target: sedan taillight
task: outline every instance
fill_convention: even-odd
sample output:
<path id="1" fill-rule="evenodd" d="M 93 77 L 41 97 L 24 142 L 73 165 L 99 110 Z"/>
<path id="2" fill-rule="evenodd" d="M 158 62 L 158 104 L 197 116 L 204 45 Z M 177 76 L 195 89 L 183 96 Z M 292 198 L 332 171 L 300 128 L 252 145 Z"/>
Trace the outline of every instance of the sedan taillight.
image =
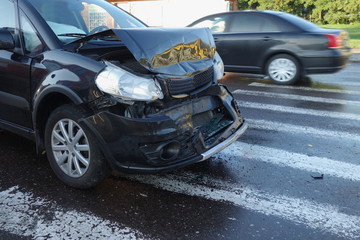
<path id="1" fill-rule="evenodd" d="M 340 35 L 336 34 L 324 34 L 328 39 L 328 47 L 331 48 L 336 48 L 343 47 L 343 41 Z"/>

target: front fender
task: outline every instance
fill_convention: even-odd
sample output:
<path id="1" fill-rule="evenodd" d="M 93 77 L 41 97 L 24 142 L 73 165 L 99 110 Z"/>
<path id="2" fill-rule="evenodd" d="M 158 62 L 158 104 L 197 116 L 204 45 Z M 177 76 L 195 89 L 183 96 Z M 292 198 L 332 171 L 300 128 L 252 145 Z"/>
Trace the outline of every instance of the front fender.
<path id="1" fill-rule="evenodd" d="M 46 97 L 52 94 L 61 94 L 65 96 L 69 99 L 75 104 L 78 105 L 84 103 L 84 100 L 79 97 L 75 92 L 66 86 L 62 85 L 51 85 L 42 90 L 39 94 L 34 97 L 33 106 L 33 113 L 36 113 L 39 105 Z"/>
<path id="2" fill-rule="evenodd" d="M 38 148 L 42 146 L 42 137 L 47 118 L 55 108 L 63 104 L 67 104 L 72 103 L 78 105 L 93 101 L 102 95 L 95 83 L 95 79 L 97 75 L 105 66 L 104 64 L 85 57 L 78 54 L 68 52 L 60 50 L 52 50 L 44 53 L 41 57 L 35 58 L 32 63 L 31 77 L 32 93 L 33 97 L 31 101 L 32 110 L 33 128 L 35 132 Z"/>

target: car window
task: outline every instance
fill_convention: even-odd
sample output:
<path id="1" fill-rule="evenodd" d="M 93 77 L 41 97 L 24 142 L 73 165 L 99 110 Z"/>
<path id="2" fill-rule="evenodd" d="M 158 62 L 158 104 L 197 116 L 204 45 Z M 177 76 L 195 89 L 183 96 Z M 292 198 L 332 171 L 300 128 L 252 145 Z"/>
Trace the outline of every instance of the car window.
<path id="1" fill-rule="evenodd" d="M 259 30 L 262 32 L 278 32 L 280 31 L 280 27 L 276 24 L 270 20 L 268 19 L 262 19 L 264 20 L 263 23 L 262 28 Z"/>
<path id="2" fill-rule="evenodd" d="M 228 18 L 230 18 L 227 16 L 215 16 L 203 20 L 191 26 L 194 27 L 205 27 L 210 28 L 211 31 L 215 33 L 220 33 L 225 31 Z"/>
<path id="3" fill-rule="evenodd" d="M 43 48 L 43 45 L 36 31 L 29 21 L 24 15 L 21 11 L 20 16 L 20 20 L 22 31 L 22 35 L 24 40 L 25 48 L 26 53 L 35 54 L 42 52 Z"/>
<path id="4" fill-rule="evenodd" d="M 144 24 L 132 16 L 121 10 L 112 4 L 105 1 L 95 0 L 28 0 L 35 8 L 37 10 L 60 40 L 65 43 L 87 35 L 113 28 L 126 28 L 147 27 Z"/>
<path id="5" fill-rule="evenodd" d="M 297 16 L 290 14 L 286 13 L 282 13 L 278 15 L 278 16 L 293 24 L 299 28 L 304 30 L 311 31 L 315 31 L 319 29 L 320 27 L 315 24 Z"/>
<path id="6" fill-rule="evenodd" d="M 229 32 L 239 32 L 243 33 L 258 32 L 277 32 L 280 30 L 278 26 L 273 22 L 271 20 L 259 15 L 241 14 L 237 15 L 235 15 L 232 23 L 229 29 Z"/>
<path id="7" fill-rule="evenodd" d="M 0 6 L 0 28 L 5 28 L 9 30 L 10 32 L 14 33 L 15 27 L 16 26 L 15 19 L 15 8 L 14 4 L 12 0 L 2 0 Z"/>
<path id="8" fill-rule="evenodd" d="M 88 31 L 92 31 L 96 28 L 103 26 L 107 26 L 109 28 L 120 28 L 120 26 L 115 22 L 113 17 L 101 7 L 97 5 L 84 3 L 85 8 L 84 9 L 81 13 L 82 17 L 86 19 L 85 23 L 87 27 Z M 89 10 L 84 10 L 87 9 Z"/>

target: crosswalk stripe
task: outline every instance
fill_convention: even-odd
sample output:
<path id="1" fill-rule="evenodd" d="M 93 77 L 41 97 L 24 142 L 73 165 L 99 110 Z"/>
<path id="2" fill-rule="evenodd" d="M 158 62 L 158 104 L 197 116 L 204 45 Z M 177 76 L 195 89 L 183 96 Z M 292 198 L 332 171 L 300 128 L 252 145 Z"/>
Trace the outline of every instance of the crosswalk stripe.
<path id="1" fill-rule="evenodd" d="M 88 239 L 86 240 L 109 239 L 113 240 L 122 239 L 126 240 L 139 239 L 145 239 L 139 232 L 127 227 L 120 226 L 119 224 L 85 213 L 74 211 L 66 211 L 56 206 L 56 202 L 51 202 L 44 199 L 34 197 L 31 193 L 23 192 L 17 187 L 14 187 L 0 192 L 0 230 L 21 236 L 31 237 L 35 239 Z"/>
<path id="2" fill-rule="evenodd" d="M 259 161 L 270 163 L 284 167 L 289 167 L 306 171 L 311 173 L 318 172 L 328 176 L 331 176 L 345 179 L 353 181 L 360 181 L 360 165 L 338 161 L 323 157 L 312 156 L 268 147 L 252 144 L 245 143 L 237 141 L 220 152 L 216 156 L 222 159 L 230 159 L 227 164 L 237 164 L 239 158 L 243 159 Z M 235 159 L 236 157 L 237 161 L 231 161 L 231 159 Z"/>
<path id="3" fill-rule="evenodd" d="M 308 87 L 294 86 L 276 85 L 267 84 L 255 82 L 252 83 L 247 86 L 256 87 L 272 88 L 279 89 L 287 89 L 300 90 L 314 92 L 321 92 L 334 93 L 347 94 L 360 95 L 360 92 L 358 91 L 346 90 L 338 89 L 334 89 L 316 88 Z"/>
<path id="4" fill-rule="evenodd" d="M 252 96 L 271 97 L 272 98 L 283 99 L 292 100 L 307 101 L 321 103 L 336 104 L 349 105 L 353 105 L 360 106 L 360 101 L 347 100 L 328 98 L 305 96 L 289 94 L 279 93 L 273 93 L 269 92 L 257 91 L 243 90 L 239 89 L 232 92 L 235 94 L 245 95 Z"/>
<path id="5" fill-rule="evenodd" d="M 304 199 L 290 197 L 283 195 L 277 195 L 258 190 L 248 187 L 239 187 L 233 184 L 229 184 L 224 181 L 217 181 L 213 179 L 206 180 L 206 177 L 197 175 L 185 174 L 182 176 L 171 175 L 169 174 L 165 176 L 143 175 L 139 176 L 132 176 L 126 177 L 132 180 L 151 185 L 157 188 L 169 191 L 203 198 L 215 201 L 225 202 L 267 215 L 271 215 L 295 222 L 295 223 L 302 224 L 310 228 L 319 230 L 337 235 L 349 239 L 357 239 L 360 235 L 360 217 L 345 214 L 341 212 L 337 206 L 322 204 Z"/>
<path id="6" fill-rule="evenodd" d="M 336 138 L 347 139 L 356 141 L 360 141 L 360 134 L 354 134 L 342 131 L 338 131 L 322 129 L 307 126 L 303 126 L 283 123 L 265 120 L 251 119 L 247 118 L 246 120 L 248 123 L 250 128 L 257 129 L 269 130 L 274 131 L 279 131 L 291 133 L 309 134 L 329 138 L 327 137 Z"/>
<path id="7" fill-rule="evenodd" d="M 345 81 L 340 83 L 343 85 L 352 86 L 360 86 L 360 82 Z"/>
<path id="8" fill-rule="evenodd" d="M 257 103 L 253 102 L 243 101 L 238 100 L 237 102 L 240 107 L 248 108 L 252 108 L 266 110 L 281 112 L 285 113 L 309 115 L 329 118 L 343 119 L 360 121 L 360 115 L 358 114 L 348 113 L 336 112 L 332 111 L 318 110 L 309 109 L 292 107 L 278 105 L 270 104 Z"/>

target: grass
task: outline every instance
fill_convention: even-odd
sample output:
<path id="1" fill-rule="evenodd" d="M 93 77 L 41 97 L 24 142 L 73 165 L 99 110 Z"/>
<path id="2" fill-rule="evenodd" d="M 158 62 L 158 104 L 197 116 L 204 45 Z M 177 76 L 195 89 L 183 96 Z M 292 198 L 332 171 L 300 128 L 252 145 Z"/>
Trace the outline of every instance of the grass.
<path id="1" fill-rule="evenodd" d="M 349 46 L 352 48 L 356 48 L 360 49 L 360 21 L 359 23 L 349 24 L 335 24 L 323 25 L 321 26 L 327 28 L 342 29 L 348 31 L 350 37 Z"/>

